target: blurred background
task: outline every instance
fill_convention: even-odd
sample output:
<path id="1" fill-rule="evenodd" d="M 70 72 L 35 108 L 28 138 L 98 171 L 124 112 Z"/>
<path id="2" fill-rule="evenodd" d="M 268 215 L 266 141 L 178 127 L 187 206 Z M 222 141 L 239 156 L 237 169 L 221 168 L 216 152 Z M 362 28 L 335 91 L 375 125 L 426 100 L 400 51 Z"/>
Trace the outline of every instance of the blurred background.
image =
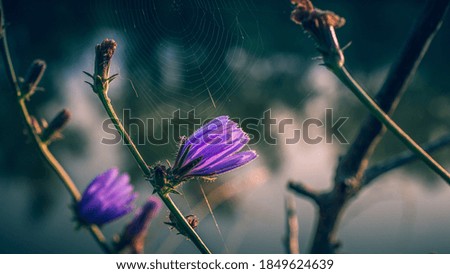
<path id="1" fill-rule="evenodd" d="M 152 191 L 126 148 L 121 145 L 103 145 L 101 139 L 109 136 L 101 128 L 106 115 L 97 98 L 83 81 L 88 80 L 82 71 L 93 72 L 94 46 L 105 38 L 113 38 L 119 43 L 111 71 L 121 75 L 111 84 L 110 95 L 117 110 L 130 109 L 132 117 L 156 120 L 155 128 L 147 129 L 155 136 L 170 135 L 170 143 L 163 145 L 142 144 L 138 146 L 148 163 L 173 159 L 177 149 L 174 133 L 157 125 L 163 118 L 171 118 L 174 111 L 180 109 L 182 116 L 194 109 L 198 117 L 206 119 L 225 114 L 235 118 L 261 118 L 268 109 L 276 119 L 291 118 L 295 121 L 282 135 L 272 128 L 277 146 L 261 142 L 250 144 L 261 156 L 249 165 L 219 177 L 215 182 L 193 181 L 185 184 L 176 202 L 185 214 L 195 214 L 201 218 L 198 232 L 215 253 L 283 253 L 284 247 L 286 185 L 288 180 L 301 181 L 315 189 L 328 189 L 331 185 L 338 158 L 349 146 L 338 142 L 309 145 L 302 141 L 287 146 L 285 139 L 290 138 L 306 118 L 323 119 L 327 108 L 332 108 L 336 117 L 350 117 L 340 130 L 351 143 L 368 111 L 314 58 L 318 55 L 313 44 L 298 26 L 290 21 L 291 1 L 247 0 L 167 1 L 163 0 L 103 1 L 54 1 L 4 0 L 8 38 L 16 71 L 23 76 L 29 64 L 36 58 L 45 59 L 48 68 L 41 85 L 46 90 L 35 95 L 29 105 L 34 116 L 49 120 L 62 108 L 68 107 L 74 116 L 64 133 L 65 139 L 52 145 L 52 149 L 82 191 L 98 173 L 114 165 L 129 173 L 140 196 L 138 204 L 142 204 Z M 0 114 L 3 123 L 0 152 L 0 253 L 101 253 L 87 231 L 77 230 L 70 207 L 70 198 L 56 177 L 40 158 L 26 135 L 3 67 L 0 67 Z M 380 177 L 347 208 L 338 231 L 343 253 L 450 253 L 450 188 L 421 163 L 414 163 Z M 347 19 L 347 24 L 337 31 L 341 44 L 353 43 L 345 52 L 347 65 L 356 78 L 373 94 L 379 89 L 390 66 L 396 59 L 424 3 L 418 0 L 364 1 L 319 1 L 313 1 L 319 8 L 332 10 Z M 434 139 L 450 131 L 450 93 L 449 68 L 450 20 L 446 20 L 431 46 L 394 116 L 395 120 L 419 143 Z M 151 226 L 146 246 L 147 253 L 197 253 L 193 245 L 163 224 L 169 213 L 164 209 Z M 307 200 L 296 198 L 299 219 L 301 252 L 307 252 L 312 239 L 316 215 L 314 206 Z M 376 163 L 406 149 L 388 133 L 379 146 L 371 163 Z M 110 239 L 131 219 L 131 214 L 103 228 Z M 450 148 L 436 152 L 436 158 L 450 170 Z M 212 218 L 201 192 L 201 186 L 205 189 L 217 223 Z M 131 128 L 133 138 L 143 138 L 144 132 Z M 320 128 L 312 134 L 325 137 L 324 129 Z"/>

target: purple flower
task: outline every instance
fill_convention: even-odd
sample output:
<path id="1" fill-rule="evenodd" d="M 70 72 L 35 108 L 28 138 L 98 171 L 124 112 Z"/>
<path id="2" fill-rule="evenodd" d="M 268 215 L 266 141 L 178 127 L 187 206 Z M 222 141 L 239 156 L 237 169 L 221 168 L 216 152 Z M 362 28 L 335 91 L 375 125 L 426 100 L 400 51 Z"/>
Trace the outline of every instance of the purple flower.
<path id="1" fill-rule="evenodd" d="M 102 174 L 97 176 L 89 185 L 83 194 L 81 199 L 75 206 L 77 215 L 79 220 L 82 224 L 92 224 L 101 225 L 110 222 L 127 214 L 132 211 L 134 207 L 133 203 L 137 196 L 134 192 L 131 184 L 129 184 L 130 179 L 127 173 L 119 174 L 119 170 L 116 168 L 111 168 Z"/>
<path id="2" fill-rule="evenodd" d="M 145 241 L 147 234 L 148 228 L 151 222 L 158 214 L 160 210 L 162 205 L 160 200 L 156 196 L 151 196 L 143 207 L 141 207 L 135 217 L 126 227 L 119 241 L 116 246 L 116 249 L 120 251 L 121 250 L 128 246 L 130 247 L 132 253 L 143 253 Z"/>
<path id="3" fill-rule="evenodd" d="M 183 138 L 180 147 L 173 169 L 173 174 L 182 178 L 197 176 L 212 176 L 232 170 L 248 163 L 257 157 L 255 151 L 251 150 L 239 152 L 249 141 L 248 135 L 234 122 L 227 116 L 221 116 L 214 119 L 200 128 L 192 135 L 188 138 Z"/>

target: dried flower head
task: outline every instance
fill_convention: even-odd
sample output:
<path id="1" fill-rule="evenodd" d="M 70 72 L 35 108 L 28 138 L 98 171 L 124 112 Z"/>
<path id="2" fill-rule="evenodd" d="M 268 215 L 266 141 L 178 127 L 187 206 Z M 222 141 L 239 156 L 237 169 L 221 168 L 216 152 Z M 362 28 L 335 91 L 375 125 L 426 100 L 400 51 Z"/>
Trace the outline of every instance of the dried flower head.
<path id="1" fill-rule="evenodd" d="M 145 241 L 150 223 L 158 214 L 161 208 L 162 204 L 160 200 L 156 196 L 151 196 L 145 204 L 138 212 L 135 216 L 133 220 L 127 225 L 117 244 L 116 245 L 116 249 L 119 251 L 129 246 L 131 253 L 141 254 L 144 250 Z"/>
<path id="2" fill-rule="evenodd" d="M 134 201 L 138 195 L 133 190 L 128 174 L 119 174 L 119 170 L 116 168 L 112 168 L 99 175 L 92 181 L 84 192 L 80 201 L 75 206 L 77 217 L 80 223 L 88 225 L 92 224 L 101 225 L 110 222 L 127 214 L 133 210 L 134 206 Z"/>
<path id="3" fill-rule="evenodd" d="M 310 34 L 317 44 L 317 49 L 322 55 L 324 60 L 324 64 L 328 66 L 343 66 L 345 61 L 343 53 L 336 36 L 335 29 L 342 27 L 345 23 L 345 19 L 330 11 L 324 11 L 314 7 L 310 0 L 291 0 L 291 3 L 295 5 L 295 7 L 291 14 L 291 20 L 303 27 L 306 32 Z"/>

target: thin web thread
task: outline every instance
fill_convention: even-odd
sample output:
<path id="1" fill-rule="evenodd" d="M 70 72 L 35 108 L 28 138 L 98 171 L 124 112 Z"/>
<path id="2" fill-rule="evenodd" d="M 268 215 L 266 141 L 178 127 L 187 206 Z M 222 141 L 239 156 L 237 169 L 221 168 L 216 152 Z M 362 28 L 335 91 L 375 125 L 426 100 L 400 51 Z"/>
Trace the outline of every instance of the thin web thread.
<path id="1" fill-rule="evenodd" d="M 206 204 L 215 224 L 216 228 L 224 246 L 226 253 L 229 253 L 229 250 L 226 244 L 222 233 L 219 225 L 213 212 L 212 208 L 206 195 L 202 185 L 200 182 L 199 186 Z"/>

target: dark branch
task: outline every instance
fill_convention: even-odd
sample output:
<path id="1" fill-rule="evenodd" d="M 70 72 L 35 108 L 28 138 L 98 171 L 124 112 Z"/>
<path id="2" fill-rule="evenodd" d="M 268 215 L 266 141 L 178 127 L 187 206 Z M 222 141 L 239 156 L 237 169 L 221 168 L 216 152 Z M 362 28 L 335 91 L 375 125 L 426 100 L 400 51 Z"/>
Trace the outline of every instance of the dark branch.
<path id="1" fill-rule="evenodd" d="M 314 201 L 315 203 L 319 204 L 319 195 L 316 191 L 312 190 L 308 187 L 301 183 L 292 182 L 288 182 L 288 188 L 297 194 L 300 195 L 307 197 Z"/>
<path id="2" fill-rule="evenodd" d="M 392 67 L 384 84 L 374 99 L 386 113 L 392 114 L 396 108 L 400 99 L 407 88 L 411 79 L 415 73 L 432 40 L 440 27 L 450 0 L 430 0 L 426 6 L 424 11 L 415 26 L 404 47 L 400 57 Z M 342 183 L 347 179 L 352 177 L 361 178 L 368 164 L 368 160 L 382 137 L 385 131 L 380 122 L 374 116 L 369 116 L 363 123 L 358 135 L 346 154 L 341 159 L 336 174 L 336 182 Z"/>
<path id="3" fill-rule="evenodd" d="M 347 205 L 360 189 L 363 177 L 369 161 L 385 130 L 375 117 L 369 116 L 363 123 L 355 140 L 347 152 L 340 160 L 336 171 L 334 188 L 329 192 L 316 194 L 301 186 L 291 183 L 289 187 L 298 193 L 312 199 L 319 204 L 319 215 L 316 226 L 314 239 L 311 249 L 311 253 L 336 253 L 337 243 L 336 236 L 340 218 L 343 214 Z M 450 0 L 429 0 L 417 21 L 399 57 L 392 67 L 384 84 L 375 98 L 380 107 L 388 114 L 392 114 L 415 72 L 440 26 L 449 4 Z"/>
<path id="4" fill-rule="evenodd" d="M 296 206 L 294 198 L 290 196 L 286 198 L 286 216 L 287 220 L 286 225 L 286 231 L 285 244 L 286 250 L 288 254 L 299 254 L 300 250 L 299 248 L 298 233 L 299 235 L 298 217 L 296 213 Z"/>
<path id="5" fill-rule="evenodd" d="M 363 177 L 362 184 L 361 182 L 362 187 L 368 186 L 372 181 L 381 175 L 411 162 L 417 159 L 417 156 L 413 153 L 409 151 L 405 151 L 379 164 L 373 166 L 368 169 L 365 173 Z M 433 152 L 450 144 L 450 133 L 436 140 L 424 145 L 423 148 L 429 153 Z"/>

